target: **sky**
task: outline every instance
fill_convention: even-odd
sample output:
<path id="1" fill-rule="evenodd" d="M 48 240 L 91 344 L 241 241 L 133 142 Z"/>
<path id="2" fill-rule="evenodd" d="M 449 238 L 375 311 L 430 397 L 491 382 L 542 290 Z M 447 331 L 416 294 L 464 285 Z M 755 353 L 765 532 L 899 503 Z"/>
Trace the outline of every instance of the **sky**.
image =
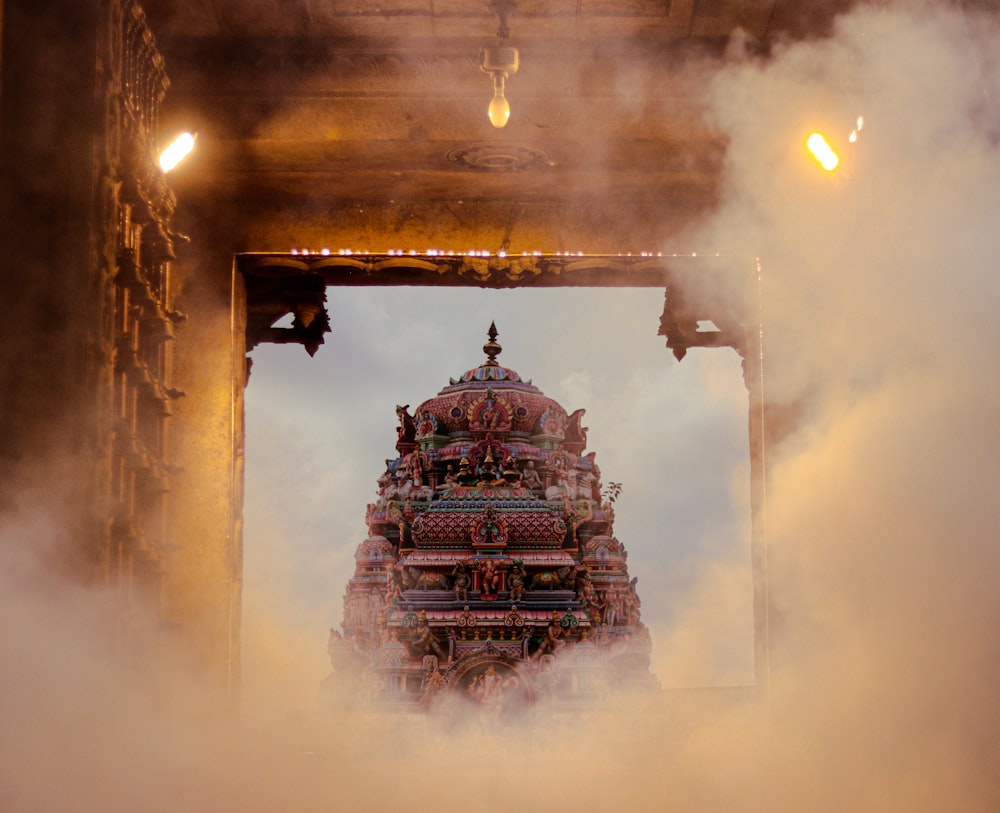
<path id="1" fill-rule="evenodd" d="M 479 361 L 488 323 L 495 319 L 505 362 L 569 409 L 581 408 L 605 480 L 624 483 L 615 532 L 628 548 L 654 643 L 654 667 L 664 685 L 726 685 L 746 678 L 745 395 L 731 351 L 699 351 L 677 364 L 655 335 L 662 299 L 652 292 L 539 292 L 523 303 L 516 292 L 437 291 L 423 303 L 418 290 L 331 291 L 332 336 L 312 361 L 298 348 L 258 348 L 247 397 L 246 689 L 242 726 L 214 726 L 210 700 L 180 660 L 148 658 L 121 670 L 104 637 L 99 596 L 55 582 L 36 553 L 67 530 L 42 510 L 4 518 L 0 570 L 0 806 L 6 811 L 455 810 L 513 804 L 520 810 L 874 813 L 992 813 L 1000 808 L 1000 603 L 998 597 L 1000 446 L 998 215 L 1000 208 L 1000 36 L 997 18 L 957 3 L 911 0 L 867 5 L 841 19 L 831 39 L 781 46 L 767 64 L 737 57 L 712 81 L 709 115 L 729 140 L 720 208 L 684 246 L 662 246 L 664 253 L 695 251 L 761 257 L 766 392 L 796 422 L 788 435 L 770 448 L 767 515 L 772 648 L 767 702 L 731 705 L 719 694 L 668 694 L 612 702 L 602 714 L 565 720 L 545 717 L 500 739 L 435 731 L 430 724 L 391 727 L 354 714 L 347 699 L 327 718 L 309 714 L 314 688 L 326 672 L 325 631 L 339 622 L 340 600 L 376 478 L 393 450 L 396 403 L 415 405 Z M 803 145 L 819 126 L 841 152 L 844 165 L 830 176 L 814 165 Z M 846 142 L 860 115 L 865 125 L 853 148 Z"/>

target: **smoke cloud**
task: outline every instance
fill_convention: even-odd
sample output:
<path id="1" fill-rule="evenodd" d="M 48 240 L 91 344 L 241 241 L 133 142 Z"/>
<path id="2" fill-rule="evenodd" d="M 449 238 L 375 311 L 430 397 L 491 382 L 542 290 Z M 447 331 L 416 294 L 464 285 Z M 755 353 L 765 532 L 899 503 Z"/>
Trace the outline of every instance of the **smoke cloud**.
<path id="1" fill-rule="evenodd" d="M 996 491 L 1000 476 L 1000 384 L 995 373 L 1000 293 L 995 220 L 1000 204 L 997 18 L 938 2 L 861 7 L 838 21 L 833 38 L 785 47 L 766 62 L 736 60 L 714 79 L 710 105 L 716 126 L 729 137 L 726 182 L 719 210 L 689 241 L 701 250 L 761 257 L 767 402 L 793 417 L 769 446 L 770 691 L 766 699 L 725 685 L 746 682 L 747 629 L 731 622 L 748 608 L 746 545 L 723 544 L 722 535 L 747 538 L 736 518 L 692 531 L 694 556 L 663 565 L 670 545 L 649 546 L 619 526 L 648 611 L 661 576 L 678 579 L 669 604 L 653 611 L 656 669 L 667 687 L 676 675 L 709 675 L 713 689 L 677 689 L 614 701 L 603 711 L 569 717 L 546 716 L 488 738 L 475 728 L 444 732 L 425 719 L 386 721 L 352 711 L 350 696 L 318 704 L 326 626 L 315 629 L 305 607 L 336 608 L 360 525 L 343 528 L 297 596 L 285 592 L 298 575 L 286 515 L 262 512 L 255 534 L 274 542 L 248 558 L 247 668 L 248 694 L 239 724 L 229 721 L 180 656 L 155 646 L 126 662 L 105 635 L 116 598 L 99 590 L 70 588 L 51 575 L 44 552 L 65 532 L 57 517 L 24 511 L 7 518 L 0 540 L 0 808 L 6 811 L 180 811 L 558 809 L 668 811 L 992 811 L 1000 809 L 1000 618 Z M 305 501 L 321 508 L 332 490 L 355 478 L 373 490 L 374 476 L 347 467 L 356 438 L 338 437 L 342 453 L 327 470 L 308 456 L 308 437 L 295 448 L 270 448 L 263 434 L 271 481 L 305 466 L 315 477 Z M 605 479 L 630 480 L 612 475 L 589 392 L 608 383 L 602 368 L 549 383 L 517 358 L 516 341 L 503 357 L 571 408 L 585 405 Z M 674 457 L 630 471 L 637 485 L 661 475 L 664 492 L 681 491 L 700 454 L 680 441 L 665 441 Z M 813 163 L 803 145 L 812 130 L 822 130 L 841 152 L 843 167 L 830 176 Z M 745 463 L 727 455 L 722 486 L 735 518 L 745 511 Z M 689 358 L 655 376 L 723 376 Z M 404 341 L 385 315 L 387 339 L 372 352 L 389 354 Z M 416 374 L 400 390 L 429 396 L 427 379 Z M 865 124 L 855 145 L 845 141 L 860 115 Z M 672 423 L 657 413 L 654 431 L 669 436 Z M 251 381 L 251 410 L 268 398 Z M 449 362 L 455 375 L 467 366 L 465 350 Z M 374 443 L 386 447 L 389 411 Z M 132 634 L 141 643 L 147 622 L 137 617 Z M 316 538 L 331 531 L 316 521 Z"/>
<path id="2" fill-rule="evenodd" d="M 991 267 L 996 244 L 989 222 L 998 208 L 996 20 L 932 3 L 860 10 L 840 21 L 834 39 L 789 47 L 766 67 L 734 67 L 715 82 L 714 111 L 729 137 L 727 204 L 702 239 L 730 250 L 754 244 L 762 256 L 766 392 L 770 403 L 799 413 L 797 428 L 772 450 L 769 500 L 773 705 L 767 763 L 785 764 L 786 799 L 814 809 L 988 809 L 996 805 L 998 634 L 996 515 L 989 496 L 997 481 L 998 436 L 993 426 L 1000 392 L 993 373 L 998 324 L 985 311 L 1000 292 Z M 812 164 L 801 146 L 814 128 L 842 144 L 843 168 L 831 177 Z M 846 140 L 859 115 L 865 124 L 855 145 Z"/>

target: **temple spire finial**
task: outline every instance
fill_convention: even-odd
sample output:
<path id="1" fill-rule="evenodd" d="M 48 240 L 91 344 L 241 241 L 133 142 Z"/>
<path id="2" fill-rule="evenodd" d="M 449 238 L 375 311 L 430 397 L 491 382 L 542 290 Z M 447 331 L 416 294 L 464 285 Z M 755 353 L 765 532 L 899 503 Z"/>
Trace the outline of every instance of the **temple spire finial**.
<path id="1" fill-rule="evenodd" d="M 488 358 L 484 366 L 499 366 L 495 357 L 502 351 L 502 347 L 496 341 L 498 334 L 495 324 L 492 320 L 488 333 L 489 341 L 483 346 L 483 350 L 486 354 Z"/>

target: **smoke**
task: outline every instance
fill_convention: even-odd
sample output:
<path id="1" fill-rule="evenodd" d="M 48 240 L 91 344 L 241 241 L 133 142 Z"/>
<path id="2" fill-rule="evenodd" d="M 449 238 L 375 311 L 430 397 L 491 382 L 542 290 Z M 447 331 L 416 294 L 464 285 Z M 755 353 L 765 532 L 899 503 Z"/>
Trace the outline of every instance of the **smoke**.
<path id="1" fill-rule="evenodd" d="M 767 65 L 734 68 L 716 80 L 714 102 L 718 123 L 731 137 L 724 210 L 701 238 L 726 250 L 760 246 L 765 331 L 765 388 L 771 406 L 799 416 L 785 438 L 770 448 L 769 516 L 773 702 L 771 757 L 786 766 L 787 798 L 812 809 L 988 809 L 996 806 L 998 633 L 996 514 L 990 495 L 998 481 L 998 438 L 994 425 L 1000 393 L 994 376 L 997 324 L 987 311 L 1000 292 L 992 267 L 997 242 L 990 224 L 998 209 L 996 19 L 923 3 L 879 10 L 861 9 L 840 21 L 832 40 L 789 47 Z M 839 175 L 825 176 L 801 148 L 814 128 L 837 139 L 844 165 Z M 845 139 L 860 115 L 865 124 L 854 146 Z"/>
<path id="2" fill-rule="evenodd" d="M 304 632 L 292 612 L 251 615 L 253 663 L 265 664 L 242 724 L 232 725 L 178 654 L 142 644 L 149 622 L 133 618 L 134 655 L 126 661 L 108 640 L 115 595 L 68 587 L 30 554 L 65 534 L 57 516 L 25 513 L 6 521 L 0 546 L 0 682 L 0 806 L 6 811 L 434 810 L 493 809 L 821 811 L 998 810 L 1000 642 L 996 485 L 1000 480 L 1000 390 L 995 371 L 1000 293 L 994 221 L 999 208 L 997 20 L 992 16 L 930 2 L 856 10 L 839 21 L 832 39 L 787 46 L 766 62 L 738 61 L 715 78 L 711 103 L 716 126 L 729 137 L 726 184 L 718 213 L 690 241 L 708 250 L 761 257 L 767 402 L 788 418 L 769 448 L 770 693 L 765 702 L 735 690 L 673 691 L 616 701 L 600 712 L 541 717 L 490 738 L 478 730 L 438 730 L 432 720 L 371 718 L 354 711 L 348 695 L 318 710 L 314 693 L 289 688 L 290 674 L 323 676 L 325 629 Z M 689 600 L 655 643 L 665 671 L 697 673 L 707 661 L 729 676 L 725 647 L 702 651 L 746 571 L 745 552 L 722 547 L 687 584 Z M 843 153 L 837 174 L 823 175 L 802 147 L 812 129 L 823 130 Z M 658 584 L 631 558 L 645 598 Z M 855 146 L 844 143 L 860 114 L 865 125 Z M 280 516 L 266 527 L 281 534 Z M 322 501 L 322 480 L 310 500 Z"/>

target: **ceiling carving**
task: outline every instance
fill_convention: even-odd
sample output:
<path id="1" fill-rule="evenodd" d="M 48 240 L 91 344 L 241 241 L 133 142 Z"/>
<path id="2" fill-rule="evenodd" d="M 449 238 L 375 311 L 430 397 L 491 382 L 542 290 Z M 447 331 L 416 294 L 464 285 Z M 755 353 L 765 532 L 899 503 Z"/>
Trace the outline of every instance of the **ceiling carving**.
<path id="1" fill-rule="evenodd" d="M 197 154 L 170 179 L 183 205 L 196 212 L 236 204 L 241 211 L 224 225 L 236 250 L 282 251 L 294 246 L 437 248 L 576 250 L 585 241 L 587 250 L 607 253 L 667 246 L 716 203 L 726 144 L 702 119 L 704 94 L 714 72 L 738 50 L 763 57 L 776 40 L 824 35 L 850 0 L 820 3 L 794 0 L 521 0 L 510 18 L 510 40 L 521 52 L 520 68 L 506 86 L 513 114 L 505 129 L 493 129 L 485 115 L 493 85 L 477 65 L 480 47 L 495 40 L 498 19 L 487 2 L 476 0 L 145 0 L 144 5 L 172 81 L 160 124 L 164 137 L 180 128 L 199 132 Z"/>
<path id="2" fill-rule="evenodd" d="M 369 37 L 449 37 L 493 34 L 498 21 L 488 2 L 461 0 L 254 0 L 148 0 L 144 5 L 161 38 L 186 37 L 337 37 L 351 35 Z M 530 28 L 532 36 L 587 39 L 611 34 L 652 37 L 727 37 L 736 26 L 757 37 L 772 37 L 780 33 L 798 37 L 825 32 L 835 14 L 851 4 L 842 0 L 828 0 L 823 3 L 781 0 L 519 0 L 509 23 L 513 36 Z"/>

